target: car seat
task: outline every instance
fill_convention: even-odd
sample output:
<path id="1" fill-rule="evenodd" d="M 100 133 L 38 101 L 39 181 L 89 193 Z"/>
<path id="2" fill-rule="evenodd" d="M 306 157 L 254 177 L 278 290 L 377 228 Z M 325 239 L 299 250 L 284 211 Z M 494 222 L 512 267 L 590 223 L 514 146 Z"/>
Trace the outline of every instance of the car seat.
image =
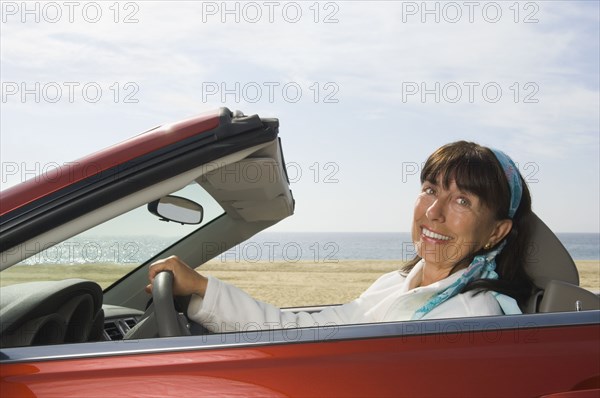
<path id="1" fill-rule="evenodd" d="M 531 222 L 532 234 L 529 252 L 526 263 L 526 269 L 538 289 L 531 297 L 524 311 L 529 313 L 540 312 L 554 312 L 592 310 L 600 310 L 600 297 L 596 294 L 579 286 L 579 275 L 573 259 L 557 237 L 539 217 L 532 213 Z"/>

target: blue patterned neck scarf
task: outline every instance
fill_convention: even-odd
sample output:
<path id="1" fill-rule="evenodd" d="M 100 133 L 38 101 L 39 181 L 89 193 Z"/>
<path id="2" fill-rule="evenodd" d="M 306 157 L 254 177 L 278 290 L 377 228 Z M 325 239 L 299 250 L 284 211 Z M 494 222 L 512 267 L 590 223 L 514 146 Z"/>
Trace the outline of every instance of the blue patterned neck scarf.
<path id="1" fill-rule="evenodd" d="M 420 319 L 433 309 L 449 299 L 460 293 L 465 286 L 472 281 L 480 279 L 498 279 L 498 275 L 495 271 L 496 264 L 495 259 L 496 255 L 502 250 L 506 242 L 503 242 L 493 250 L 481 255 L 476 256 L 462 275 L 452 284 L 442 291 L 435 294 L 420 308 L 413 314 L 412 319 Z"/>
<path id="2" fill-rule="evenodd" d="M 465 286 L 474 280 L 483 279 L 498 279 L 498 275 L 495 271 L 496 265 L 495 258 L 502 250 L 507 241 L 503 241 L 496 248 L 483 254 L 475 256 L 473 260 L 462 275 L 452 284 L 444 290 L 435 294 L 420 308 L 416 310 L 411 319 L 421 319 L 433 309 L 449 299 L 460 293 Z M 509 210 L 509 218 L 513 218 L 519 206 L 522 195 L 522 185 L 520 175 L 514 162 L 505 154 L 499 150 L 491 149 L 500 163 L 504 171 L 507 178 L 511 194 Z M 515 300 L 507 296 L 494 292 L 494 295 L 506 314 L 521 313 Z"/>

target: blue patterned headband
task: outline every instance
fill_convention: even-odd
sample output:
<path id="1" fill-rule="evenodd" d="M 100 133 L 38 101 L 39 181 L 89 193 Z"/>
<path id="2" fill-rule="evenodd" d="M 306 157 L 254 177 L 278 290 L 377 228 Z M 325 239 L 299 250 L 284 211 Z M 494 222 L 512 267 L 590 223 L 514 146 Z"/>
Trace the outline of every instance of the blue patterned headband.
<path id="1" fill-rule="evenodd" d="M 510 196 L 509 218 L 513 218 L 519 206 L 521 200 L 523 189 L 520 175 L 516 166 L 510 157 L 500 150 L 491 149 L 494 154 L 500 163 L 505 174 L 509 185 L 511 197 Z"/>

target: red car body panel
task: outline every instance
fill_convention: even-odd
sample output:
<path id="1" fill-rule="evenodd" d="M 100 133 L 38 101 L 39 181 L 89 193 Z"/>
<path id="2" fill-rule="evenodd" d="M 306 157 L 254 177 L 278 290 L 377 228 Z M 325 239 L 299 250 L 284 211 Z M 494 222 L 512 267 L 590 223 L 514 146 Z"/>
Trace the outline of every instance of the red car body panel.
<path id="1" fill-rule="evenodd" d="M 449 333 L 381 338 L 233 348 L 201 349 L 196 351 L 101 357 L 90 359 L 73 359 L 1 365 L 2 396 L 59 396 L 64 397 L 103 396 L 279 396 L 510 396 L 519 390 L 519 396 L 534 397 L 571 391 L 577 395 L 560 395 L 577 397 L 600 393 L 600 347 L 598 343 L 599 325 L 590 326 L 520 329 L 465 333 Z M 564 380 L 580 380 L 575 385 Z M 135 345 L 135 341 L 122 344 Z"/>
<path id="2" fill-rule="evenodd" d="M 68 186 L 144 155 L 197 135 L 199 131 L 207 132 L 219 126 L 219 114 L 215 112 L 194 117 L 175 123 L 161 126 L 132 138 L 60 167 L 3 191 L 0 203 L 0 216 Z"/>

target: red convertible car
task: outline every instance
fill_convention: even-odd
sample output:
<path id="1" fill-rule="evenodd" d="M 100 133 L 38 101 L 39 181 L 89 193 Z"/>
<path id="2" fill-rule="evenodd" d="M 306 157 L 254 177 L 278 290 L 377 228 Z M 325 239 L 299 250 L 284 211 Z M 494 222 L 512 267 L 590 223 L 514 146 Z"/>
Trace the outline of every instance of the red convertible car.
<path id="1" fill-rule="evenodd" d="M 173 299 L 168 273 L 156 282 L 151 305 L 144 289 L 148 279 L 148 263 L 175 254 L 189 264 L 202 264 L 294 213 L 295 204 L 287 177 L 280 139 L 278 120 L 245 115 L 224 109 L 160 127 L 1 192 L 0 210 L 1 272 L 0 309 L 0 392 L 2 397 L 167 396 L 345 396 L 600 397 L 600 313 L 598 296 L 578 286 L 578 274 L 572 259 L 553 233 L 537 217 L 531 220 L 536 234 L 528 270 L 539 288 L 523 314 L 472 318 L 445 319 L 266 330 L 250 329 L 216 334 L 186 320 L 186 298 Z M 73 258 L 76 252 L 99 257 L 98 250 L 111 250 L 120 256 L 130 256 L 135 268 L 101 263 L 88 267 L 52 267 L 33 260 Z M 140 252 L 120 243 L 75 245 L 90 234 L 109 236 L 114 233 L 149 235 L 147 246 Z M 332 304 L 323 302 L 321 307 L 301 308 L 313 312 Z M 164 239 L 153 241 L 151 234 L 160 232 Z"/>

